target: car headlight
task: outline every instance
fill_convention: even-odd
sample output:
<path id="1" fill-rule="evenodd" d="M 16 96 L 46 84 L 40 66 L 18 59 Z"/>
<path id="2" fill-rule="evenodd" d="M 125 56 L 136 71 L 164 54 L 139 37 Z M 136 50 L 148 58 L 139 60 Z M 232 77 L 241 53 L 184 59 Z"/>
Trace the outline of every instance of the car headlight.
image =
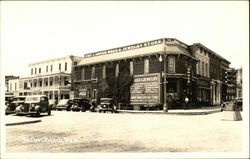
<path id="1" fill-rule="evenodd" d="M 31 107 L 35 107 L 35 104 L 31 104 Z"/>

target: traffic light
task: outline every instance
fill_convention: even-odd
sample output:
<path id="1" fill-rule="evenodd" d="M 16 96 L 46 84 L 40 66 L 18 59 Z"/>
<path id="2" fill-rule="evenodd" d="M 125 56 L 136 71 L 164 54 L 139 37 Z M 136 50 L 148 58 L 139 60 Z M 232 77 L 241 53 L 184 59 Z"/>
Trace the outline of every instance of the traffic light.
<path id="1" fill-rule="evenodd" d="M 187 68 L 187 83 L 189 84 L 191 80 L 191 75 L 190 68 Z"/>
<path id="2" fill-rule="evenodd" d="M 236 81 L 235 71 L 231 69 L 228 69 L 225 73 L 225 82 L 229 85 L 234 84 Z"/>

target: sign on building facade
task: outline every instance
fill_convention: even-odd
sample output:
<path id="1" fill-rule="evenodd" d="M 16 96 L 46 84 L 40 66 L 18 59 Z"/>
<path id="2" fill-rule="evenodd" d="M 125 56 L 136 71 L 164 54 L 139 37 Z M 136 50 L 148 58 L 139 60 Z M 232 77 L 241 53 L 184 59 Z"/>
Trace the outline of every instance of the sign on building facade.
<path id="1" fill-rule="evenodd" d="M 134 83 L 131 85 L 130 90 L 131 95 L 130 99 L 130 103 L 133 105 L 152 105 L 160 103 L 160 93 L 161 91 L 160 86 L 161 80 L 160 75 L 158 72 L 157 74 L 139 75 L 135 75 L 134 78 Z"/>

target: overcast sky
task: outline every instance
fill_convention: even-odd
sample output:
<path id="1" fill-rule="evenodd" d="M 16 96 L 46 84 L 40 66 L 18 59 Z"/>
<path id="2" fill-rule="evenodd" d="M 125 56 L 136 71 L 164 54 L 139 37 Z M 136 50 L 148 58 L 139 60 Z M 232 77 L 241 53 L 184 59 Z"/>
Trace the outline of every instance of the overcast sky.
<path id="1" fill-rule="evenodd" d="M 70 55 L 82 56 L 86 53 L 147 41 L 165 37 L 168 38 L 175 38 L 187 44 L 201 43 L 231 62 L 231 66 L 236 68 L 248 66 L 249 52 L 249 14 L 247 1 L 230 1 L 188 2 L 182 1 L 178 2 L 164 1 L 154 2 L 150 1 L 140 2 L 101 2 L 97 1 L 93 2 L 88 2 L 80 1 L 72 2 L 68 1 L 52 2 L 39 1 L 31 2 L 5 1 L 1 3 L 1 57 L 3 70 L 5 75 L 26 75 L 31 74 L 27 67 L 29 63 Z"/>

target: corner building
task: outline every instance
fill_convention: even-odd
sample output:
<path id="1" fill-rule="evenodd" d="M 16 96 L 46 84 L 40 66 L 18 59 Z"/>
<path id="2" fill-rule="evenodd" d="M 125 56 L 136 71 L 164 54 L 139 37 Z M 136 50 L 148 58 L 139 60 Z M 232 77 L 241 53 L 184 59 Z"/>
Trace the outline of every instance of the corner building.
<path id="1" fill-rule="evenodd" d="M 190 47 L 177 39 L 164 38 L 131 45 L 97 52 L 86 54 L 80 63 L 74 67 L 73 75 L 74 79 L 75 97 L 82 97 L 90 99 L 96 99 L 102 88 L 103 83 L 110 77 L 117 77 L 120 75 L 128 75 L 133 76 L 134 80 L 132 85 L 130 87 L 130 104 L 137 108 L 141 106 L 159 104 L 163 104 L 163 96 L 165 92 L 169 103 L 169 108 L 174 107 L 171 103 L 176 100 L 182 100 L 185 96 L 189 96 L 191 101 L 195 103 L 197 99 L 196 90 L 197 77 L 196 72 L 196 64 L 198 61 L 190 49 Z M 167 78 L 166 90 L 164 90 L 163 84 L 163 79 L 164 61 L 166 68 L 166 80 Z M 188 79 L 188 68 L 190 71 L 190 79 Z"/>

